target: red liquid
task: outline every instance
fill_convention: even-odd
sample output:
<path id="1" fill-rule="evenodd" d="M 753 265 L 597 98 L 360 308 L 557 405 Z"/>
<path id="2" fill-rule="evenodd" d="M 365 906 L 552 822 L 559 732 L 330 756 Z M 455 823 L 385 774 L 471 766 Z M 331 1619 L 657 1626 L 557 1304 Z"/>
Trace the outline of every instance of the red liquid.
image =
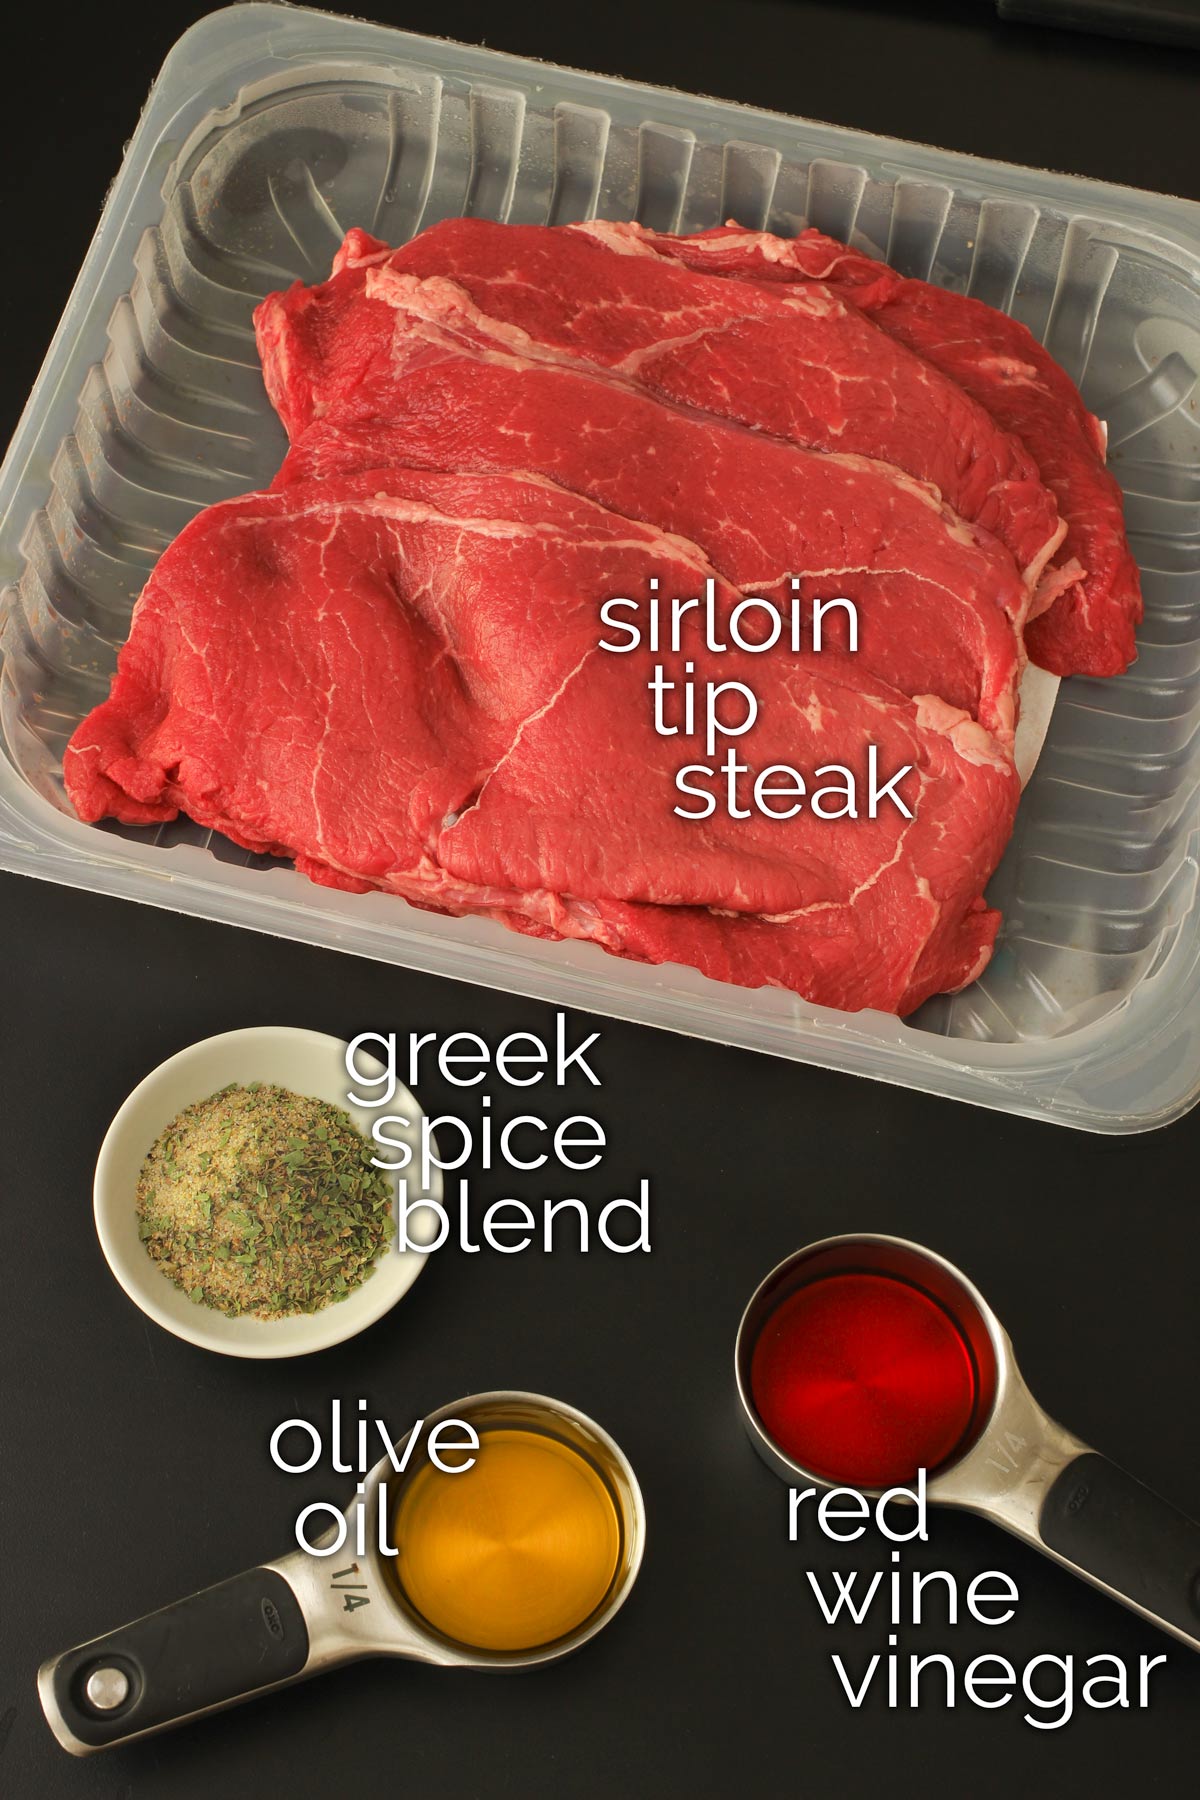
<path id="1" fill-rule="evenodd" d="M 977 1389 L 976 1369 L 969 1349 L 950 1315 L 934 1300 L 905 1281 L 886 1275 L 861 1273 L 827 1276 L 793 1292 L 767 1320 L 754 1346 L 750 1389 L 757 1413 L 768 1434 L 789 1457 L 828 1481 L 855 1487 L 884 1487 L 912 1481 L 921 1467 L 931 1471 L 952 1455 L 971 1424 Z"/>

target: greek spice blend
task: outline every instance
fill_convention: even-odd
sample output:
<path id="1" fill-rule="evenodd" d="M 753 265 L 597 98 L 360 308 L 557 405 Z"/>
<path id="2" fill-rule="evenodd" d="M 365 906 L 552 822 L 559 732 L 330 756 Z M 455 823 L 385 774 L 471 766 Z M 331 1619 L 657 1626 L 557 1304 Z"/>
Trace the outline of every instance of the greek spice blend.
<path id="1" fill-rule="evenodd" d="M 143 1163 L 136 1194 L 139 1234 L 153 1260 L 192 1300 L 232 1317 L 249 1314 L 268 1320 L 319 1310 L 362 1284 L 394 1233 L 393 1190 L 386 1176 L 371 1166 L 371 1147 L 343 1109 L 269 1083 L 229 1086 L 183 1110 L 160 1135 Z"/>

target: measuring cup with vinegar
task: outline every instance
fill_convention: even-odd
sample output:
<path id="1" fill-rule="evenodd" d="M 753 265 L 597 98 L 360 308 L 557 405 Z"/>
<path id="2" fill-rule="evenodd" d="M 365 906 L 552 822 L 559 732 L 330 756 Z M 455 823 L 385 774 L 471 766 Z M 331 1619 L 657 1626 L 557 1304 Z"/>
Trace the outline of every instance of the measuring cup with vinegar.
<path id="1" fill-rule="evenodd" d="M 792 1485 L 854 1488 L 873 1497 L 894 1486 L 911 1485 L 921 1467 L 927 1469 L 927 1500 L 985 1516 L 1194 1650 L 1200 1650 L 1200 1526 L 1056 1422 L 1040 1407 L 1021 1376 L 1007 1331 L 977 1289 L 954 1265 L 921 1245 L 890 1236 L 861 1234 L 826 1238 L 792 1254 L 767 1275 L 746 1306 L 735 1345 L 735 1374 L 745 1422 L 755 1448 L 771 1468 Z"/>

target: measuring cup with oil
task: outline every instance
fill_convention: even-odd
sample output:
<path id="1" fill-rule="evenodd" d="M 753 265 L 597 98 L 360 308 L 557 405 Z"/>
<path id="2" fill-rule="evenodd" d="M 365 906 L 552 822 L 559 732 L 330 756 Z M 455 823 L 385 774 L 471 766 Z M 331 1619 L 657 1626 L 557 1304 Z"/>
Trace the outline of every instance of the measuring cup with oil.
<path id="1" fill-rule="evenodd" d="M 39 1696 L 49 1724 L 63 1747 L 78 1756 L 161 1731 L 367 1656 L 397 1656 L 449 1668 L 524 1669 L 557 1660 L 582 1646 L 609 1622 L 627 1598 L 641 1566 L 645 1536 L 644 1503 L 633 1469 L 614 1440 L 584 1414 L 556 1400 L 520 1391 L 499 1391 L 458 1400 L 423 1421 L 427 1432 L 444 1420 L 461 1419 L 477 1432 L 480 1446 L 473 1468 L 447 1475 L 423 1458 L 413 1458 L 398 1482 L 390 1456 L 374 1468 L 344 1517 L 371 1519 L 363 1556 L 344 1548 L 327 1557 L 296 1550 L 50 1659 L 38 1673 Z M 315 1548 L 338 1541 L 332 1526 Z M 395 1557 L 384 1555 L 380 1542 L 397 1547 Z"/>

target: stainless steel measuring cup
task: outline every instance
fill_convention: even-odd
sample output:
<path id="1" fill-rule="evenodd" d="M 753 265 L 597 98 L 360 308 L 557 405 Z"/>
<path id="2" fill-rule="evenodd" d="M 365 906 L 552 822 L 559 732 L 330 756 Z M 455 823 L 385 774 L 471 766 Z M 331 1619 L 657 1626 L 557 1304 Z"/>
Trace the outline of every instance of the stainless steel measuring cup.
<path id="1" fill-rule="evenodd" d="M 805 1468 L 780 1449 L 757 1414 L 751 1386 L 751 1361 L 761 1330 L 779 1305 L 801 1286 L 832 1275 L 871 1273 L 895 1277 L 924 1292 L 947 1312 L 973 1357 L 977 1381 L 974 1409 L 961 1439 L 944 1463 L 927 1474 L 927 1500 L 972 1511 L 993 1521 L 1192 1648 L 1200 1651 L 1200 1527 L 1049 1417 L 1038 1404 L 1022 1379 L 1007 1332 L 974 1285 L 946 1259 L 912 1242 L 883 1235 L 845 1235 L 814 1242 L 783 1261 L 759 1284 L 743 1315 L 736 1339 L 735 1368 L 739 1396 L 750 1438 L 766 1463 L 789 1483 L 828 1489 L 834 1482 Z"/>
<path id="2" fill-rule="evenodd" d="M 619 1562 L 608 1592 L 596 1611 L 565 1638 L 525 1651 L 490 1651 L 448 1640 L 407 1606 L 378 1549 L 357 1557 L 349 1547 L 323 1559 L 299 1550 L 234 1577 L 46 1661 L 37 1677 L 43 1712 L 62 1747 L 79 1756 L 131 1741 L 324 1672 L 338 1664 L 370 1656 L 395 1656 L 456 1669 L 524 1669 L 557 1660 L 584 1645 L 616 1614 L 632 1588 L 642 1560 L 645 1532 L 643 1497 L 632 1468 L 615 1441 L 584 1414 L 556 1400 L 521 1391 L 497 1391 L 456 1401 L 423 1420 L 426 1433 L 444 1419 L 462 1418 L 477 1430 L 526 1429 L 556 1438 L 581 1454 L 602 1477 L 615 1506 L 620 1526 Z M 404 1485 L 425 1463 L 422 1455 L 399 1477 L 386 1455 L 372 1471 L 344 1515 L 351 1524 L 361 1501 L 368 1524 L 367 1542 L 376 1545 L 380 1484 L 386 1481 L 389 1514 Z M 334 1541 L 334 1526 L 318 1545 Z M 395 1446 L 402 1452 L 412 1432 Z"/>

